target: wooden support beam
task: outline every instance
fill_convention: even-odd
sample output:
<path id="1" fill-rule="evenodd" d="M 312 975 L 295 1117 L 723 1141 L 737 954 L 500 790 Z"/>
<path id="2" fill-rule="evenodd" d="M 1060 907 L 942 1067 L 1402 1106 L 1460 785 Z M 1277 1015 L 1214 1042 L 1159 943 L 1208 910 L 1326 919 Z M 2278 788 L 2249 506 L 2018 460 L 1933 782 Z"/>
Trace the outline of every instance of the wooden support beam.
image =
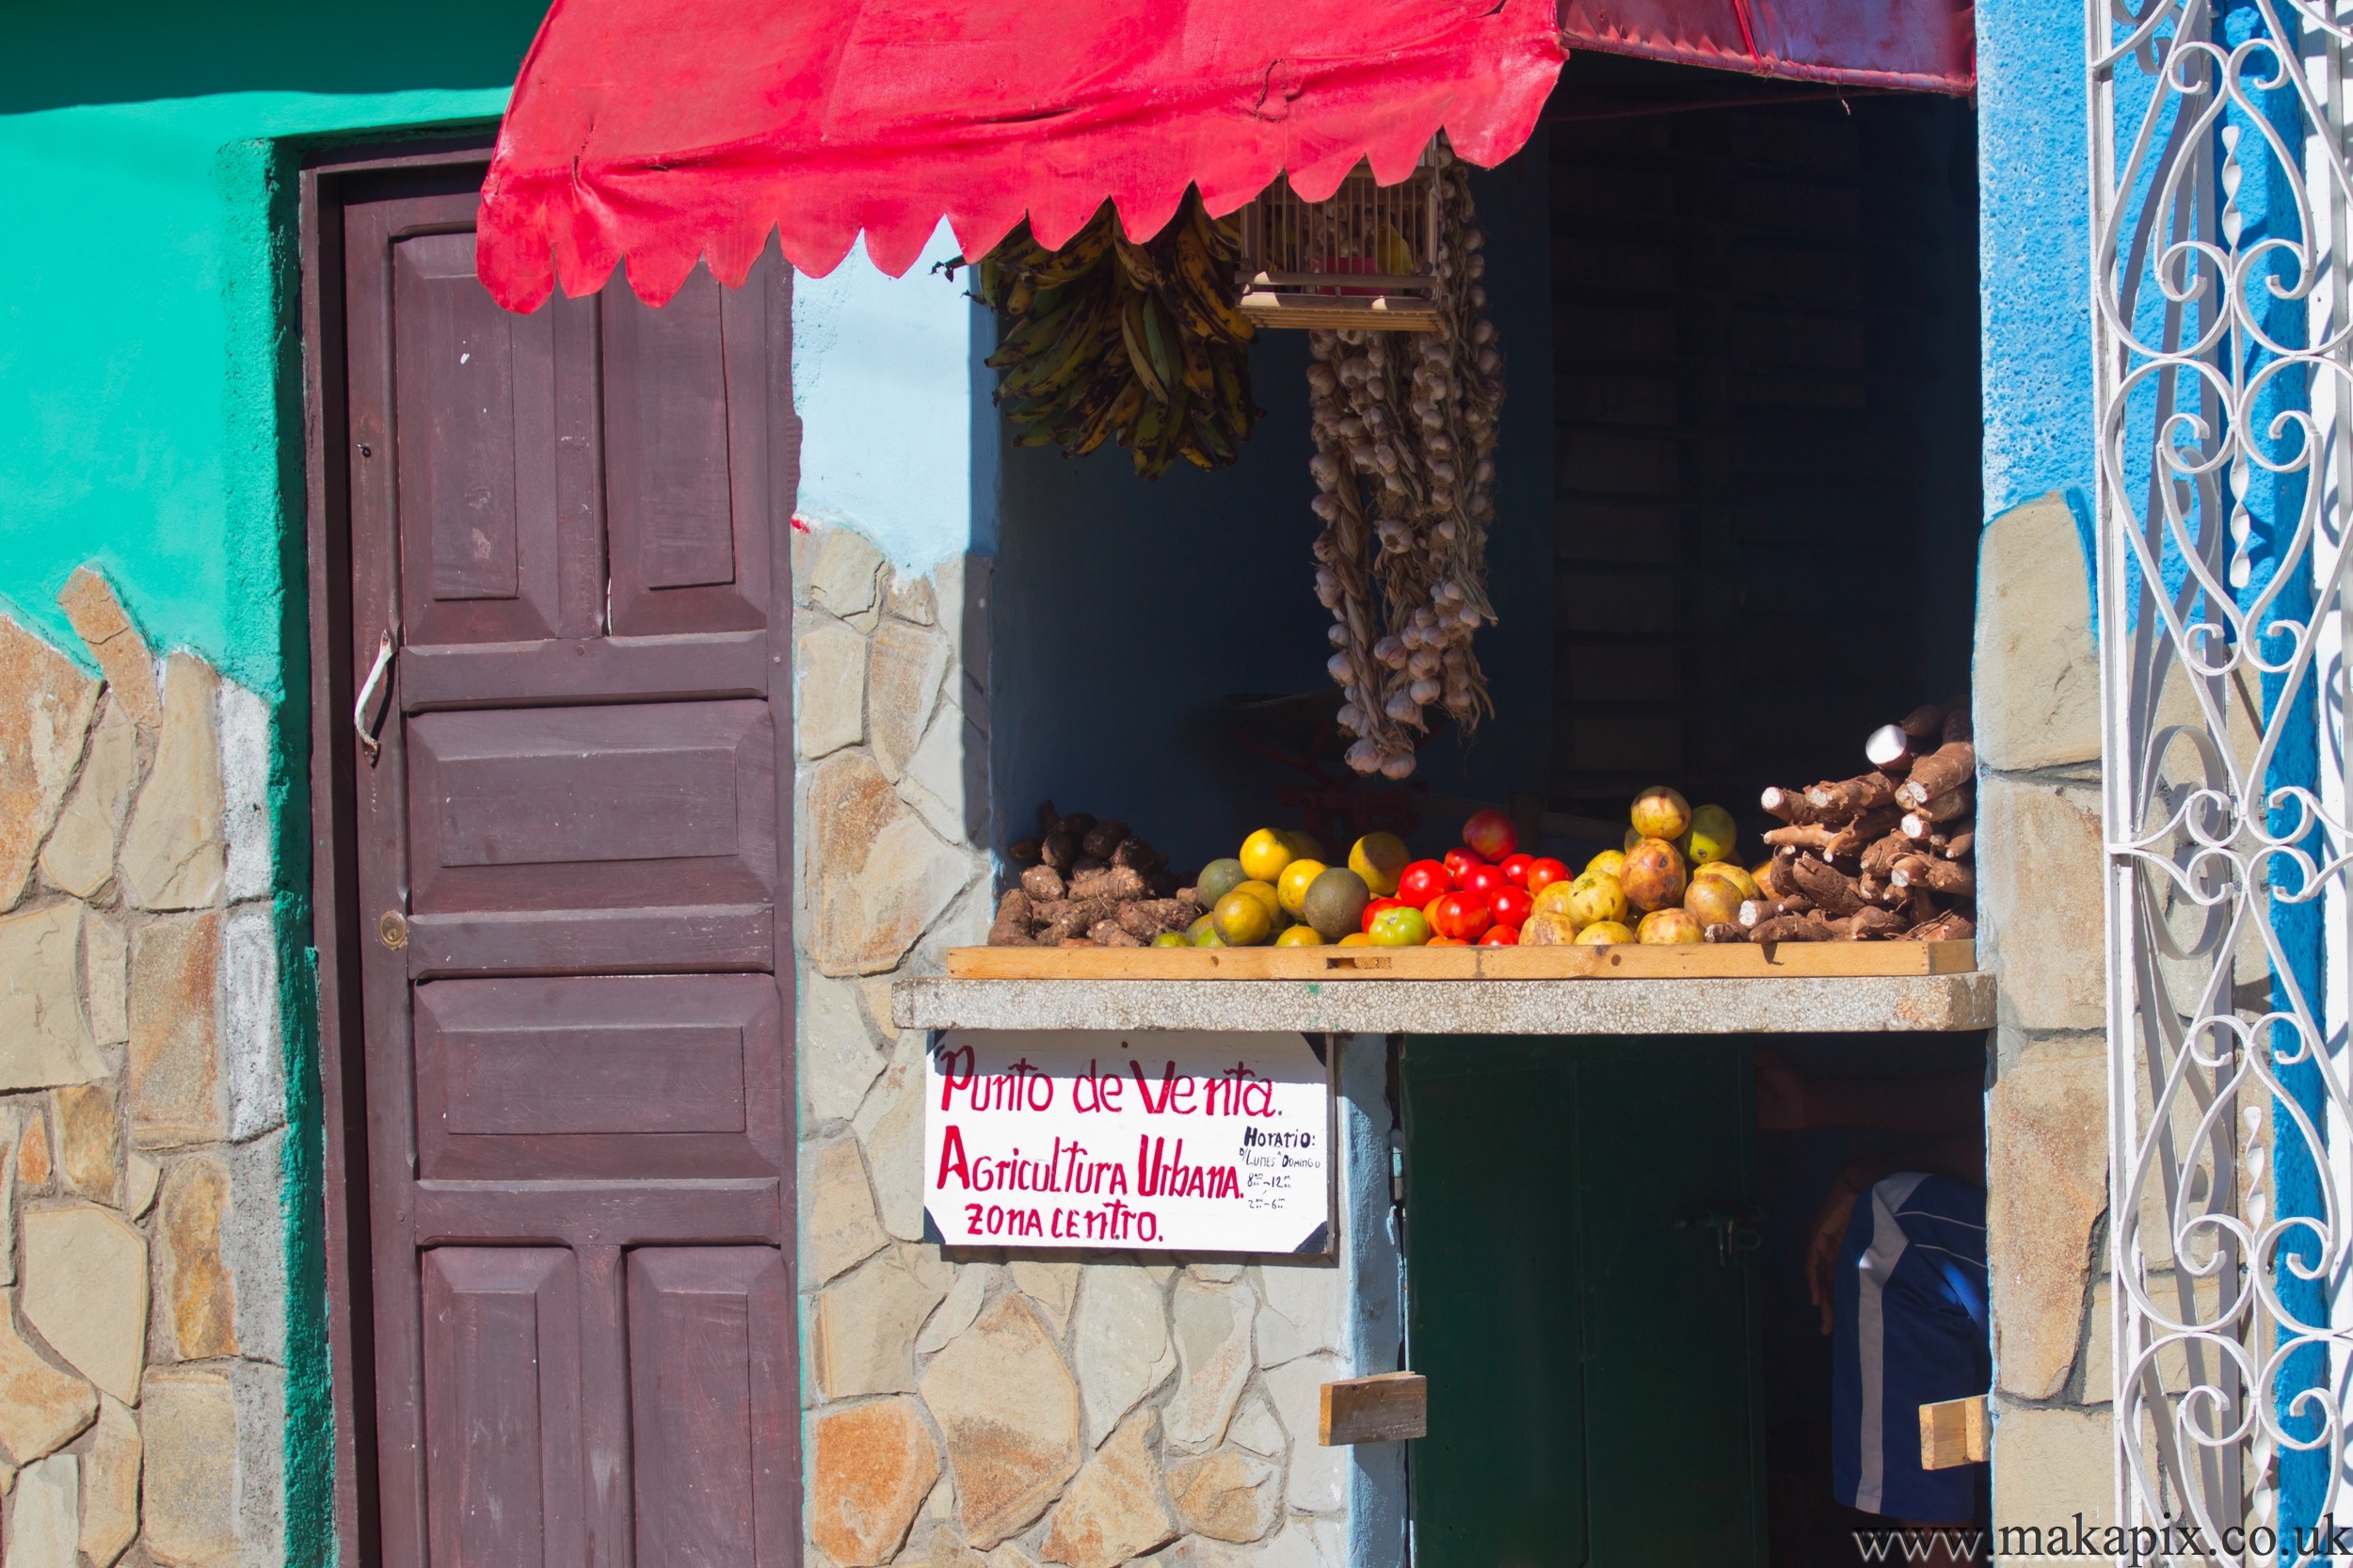
<path id="1" fill-rule="evenodd" d="M 1424 1375 L 1409 1372 L 1395 1372 L 1323 1384 L 1321 1390 L 1319 1442 L 1324 1447 L 1419 1438 L 1427 1434 L 1427 1383 Z"/>
<path id="2" fill-rule="evenodd" d="M 1935 1470 L 1985 1462 L 1989 1457 L 1988 1398 L 1977 1396 L 1918 1406 L 1923 1469 Z"/>

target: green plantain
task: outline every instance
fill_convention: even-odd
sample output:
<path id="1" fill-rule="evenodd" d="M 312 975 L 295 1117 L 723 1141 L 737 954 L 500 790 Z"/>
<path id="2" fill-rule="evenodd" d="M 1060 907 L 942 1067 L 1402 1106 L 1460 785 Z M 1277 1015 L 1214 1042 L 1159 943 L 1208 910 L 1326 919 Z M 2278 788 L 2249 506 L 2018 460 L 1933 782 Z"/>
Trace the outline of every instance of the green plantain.
<path id="1" fill-rule="evenodd" d="M 1257 416 L 1250 397 L 1247 351 L 1255 328 L 1236 308 L 1232 280 L 1239 248 L 1239 227 L 1209 218 L 1196 193 L 1189 193 L 1179 212 L 1159 235 L 1140 244 L 1126 238 L 1109 203 L 1058 250 L 1045 250 L 1023 225 L 975 266 L 975 294 L 1003 319 L 1000 346 L 985 360 L 1000 373 L 996 396 L 1022 445 L 1058 444 L 1068 455 L 1083 455 L 1113 437 L 1130 450 L 1138 473 L 1154 477 L 1178 457 L 1207 469 L 1232 462 Z"/>

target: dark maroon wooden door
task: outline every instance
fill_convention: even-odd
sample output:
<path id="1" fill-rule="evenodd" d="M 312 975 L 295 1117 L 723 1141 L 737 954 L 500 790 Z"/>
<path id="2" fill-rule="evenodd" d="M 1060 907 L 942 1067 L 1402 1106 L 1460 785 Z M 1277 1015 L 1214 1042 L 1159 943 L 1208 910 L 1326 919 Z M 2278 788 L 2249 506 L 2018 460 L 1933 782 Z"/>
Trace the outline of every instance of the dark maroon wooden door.
<path id="1" fill-rule="evenodd" d="M 618 277 L 599 296 L 510 316 L 476 282 L 472 178 L 442 173 L 344 208 L 354 689 L 364 684 L 389 632 L 399 648 L 366 718 L 382 749 L 372 760 L 354 728 L 365 1028 L 370 1252 L 383 1560 L 444 1568 L 741 1568 L 798 1560 L 797 1395 L 792 1309 L 787 536 L 797 440 L 789 392 L 790 273 L 772 255 L 739 292 L 699 274 L 660 312 L 640 305 Z"/>

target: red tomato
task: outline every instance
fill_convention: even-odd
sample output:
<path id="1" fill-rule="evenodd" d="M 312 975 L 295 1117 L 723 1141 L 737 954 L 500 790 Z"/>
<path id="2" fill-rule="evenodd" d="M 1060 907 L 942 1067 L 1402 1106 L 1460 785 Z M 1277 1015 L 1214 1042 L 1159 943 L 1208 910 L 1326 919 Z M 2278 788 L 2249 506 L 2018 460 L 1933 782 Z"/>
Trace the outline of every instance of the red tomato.
<path id="1" fill-rule="evenodd" d="M 1366 905 L 1361 921 L 1361 929 L 1369 935 L 1376 917 L 1383 911 L 1388 908 L 1408 906 L 1406 901 L 1386 897 L 1371 899 Z"/>
<path id="2" fill-rule="evenodd" d="M 1447 947 L 1474 945 L 1462 939 L 1443 936 L 1433 936 L 1425 946 Z"/>
<path id="3" fill-rule="evenodd" d="M 1424 906 L 1442 894 L 1452 890 L 1454 883 L 1447 866 L 1438 861 L 1425 859 L 1410 863 L 1401 874 L 1398 899 L 1417 907 Z"/>
<path id="4" fill-rule="evenodd" d="M 1473 867 L 1465 876 L 1458 879 L 1463 891 L 1490 901 L 1497 891 L 1512 888 L 1503 868 L 1491 865 Z"/>
<path id="5" fill-rule="evenodd" d="M 1556 858 L 1543 857 L 1532 860 L 1529 868 L 1524 885 L 1531 895 L 1539 892 L 1555 882 L 1570 880 L 1573 873 L 1568 866 Z"/>
<path id="6" fill-rule="evenodd" d="M 1466 891 L 1449 894 L 1437 902 L 1433 914 L 1433 923 L 1439 935 L 1466 942 L 1476 941 L 1492 923 L 1492 917 L 1483 898 Z"/>
<path id="7" fill-rule="evenodd" d="M 1507 887 L 1497 890 L 1490 896 L 1489 905 L 1494 920 L 1498 927 L 1510 927 L 1515 931 L 1526 921 L 1534 907 L 1534 896 L 1524 888 Z"/>
<path id="8" fill-rule="evenodd" d="M 1465 822 L 1463 832 L 1464 842 L 1480 855 L 1491 860 L 1498 860 L 1513 854 L 1516 847 L 1516 832 L 1510 819 L 1500 811 L 1486 809 L 1476 813 Z"/>
<path id="9" fill-rule="evenodd" d="M 1489 929 L 1477 944 L 1486 946 L 1518 945 L 1521 928 L 1515 924 L 1497 924 Z"/>
<path id="10" fill-rule="evenodd" d="M 1472 869 L 1486 863 L 1480 856 L 1465 848 L 1459 847 L 1448 852 L 1444 857 L 1444 864 L 1452 878 L 1454 887 L 1461 887 L 1467 872 Z"/>
<path id="11" fill-rule="evenodd" d="M 1534 864 L 1535 857 L 1523 853 L 1517 853 L 1505 857 L 1498 863 L 1507 879 L 1514 885 L 1526 887 L 1530 867 Z"/>

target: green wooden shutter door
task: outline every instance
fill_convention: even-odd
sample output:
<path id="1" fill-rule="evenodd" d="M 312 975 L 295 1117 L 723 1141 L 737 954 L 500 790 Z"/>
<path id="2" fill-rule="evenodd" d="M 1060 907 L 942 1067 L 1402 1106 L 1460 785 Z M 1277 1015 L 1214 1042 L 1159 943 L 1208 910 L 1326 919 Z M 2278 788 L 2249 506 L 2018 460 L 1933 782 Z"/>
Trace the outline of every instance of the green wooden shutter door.
<path id="1" fill-rule="evenodd" d="M 1550 1040 L 1416 1036 L 1407 1040 L 1401 1067 L 1407 1158 L 1406 1235 L 1412 1368 L 1430 1378 L 1430 1432 L 1411 1452 L 1417 1568 L 1635 1568 L 1673 1561 L 1734 1568 L 1765 1560 L 1753 1254 L 1749 1049 L 1732 1039 Z"/>

